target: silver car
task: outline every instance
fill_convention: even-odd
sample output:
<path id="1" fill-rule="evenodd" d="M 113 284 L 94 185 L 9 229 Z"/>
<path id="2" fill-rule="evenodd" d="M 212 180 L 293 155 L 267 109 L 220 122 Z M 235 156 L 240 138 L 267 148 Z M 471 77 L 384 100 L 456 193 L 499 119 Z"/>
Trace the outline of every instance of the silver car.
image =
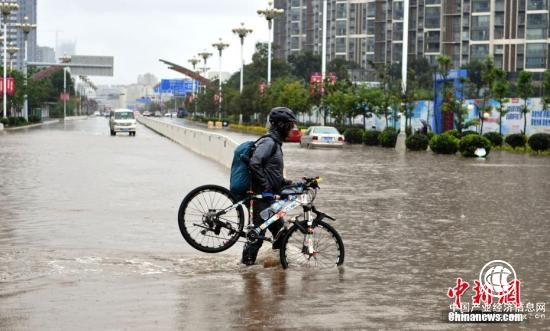
<path id="1" fill-rule="evenodd" d="M 335 147 L 341 147 L 345 145 L 345 141 L 344 136 L 340 134 L 336 128 L 328 126 L 312 126 L 307 129 L 303 134 L 300 140 L 300 147 L 304 147 L 308 148 L 320 146 Z"/>

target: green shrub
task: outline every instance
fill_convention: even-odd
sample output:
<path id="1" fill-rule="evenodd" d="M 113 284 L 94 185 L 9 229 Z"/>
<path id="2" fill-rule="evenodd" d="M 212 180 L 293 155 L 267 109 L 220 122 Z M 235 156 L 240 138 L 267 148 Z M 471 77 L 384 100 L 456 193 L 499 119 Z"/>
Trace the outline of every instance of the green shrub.
<path id="1" fill-rule="evenodd" d="M 430 132 L 427 133 L 427 136 L 429 142 L 436 134 L 435 133 L 430 131 Z"/>
<path id="2" fill-rule="evenodd" d="M 487 155 L 488 155 L 492 146 L 491 141 L 484 137 L 477 134 L 470 134 L 463 137 L 460 141 L 459 146 L 459 150 L 463 156 L 468 157 L 476 157 L 475 153 L 476 149 L 481 148 L 485 148 Z"/>
<path id="3" fill-rule="evenodd" d="M 346 130 L 351 129 L 363 129 L 363 125 L 342 125 L 333 125 L 342 135 Z M 319 125 L 317 124 L 313 124 L 313 126 Z"/>
<path id="4" fill-rule="evenodd" d="M 453 130 L 448 130 L 443 133 L 445 135 L 451 135 L 458 139 L 462 138 L 461 137 L 460 132 L 459 134 L 458 130 L 452 129 Z"/>
<path id="5" fill-rule="evenodd" d="M 16 126 L 17 124 L 17 117 L 8 117 L 8 125 L 11 126 Z"/>
<path id="6" fill-rule="evenodd" d="M 29 118 L 29 122 L 32 123 L 40 123 L 41 121 L 41 116 L 39 115 L 30 115 Z"/>
<path id="7" fill-rule="evenodd" d="M 229 124 L 229 128 L 240 131 L 250 133 L 261 135 L 262 135 L 266 134 L 267 130 L 265 127 L 257 126 L 242 125 L 236 124 Z"/>
<path id="8" fill-rule="evenodd" d="M 482 135 L 489 140 L 491 142 L 492 146 L 501 146 L 503 142 L 503 139 L 501 135 L 497 132 L 488 132 Z"/>
<path id="9" fill-rule="evenodd" d="M 379 137 L 379 136 L 381 133 L 380 131 L 376 130 L 366 130 L 364 134 L 364 143 L 367 145 L 372 146 L 376 146 L 380 144 Z"/>
<path id="10" fill-rule="evenodd" d="M 538 133 L 530 136 L 528 140 L 528 143 L 532 150 L 537 151 L 544 151 L 550 149 L 550 134 L 544 133 Z"/>
<path id="11" fill-rule="evenodd" d="M 429 142 L 430 149 L 435 153 L 440 154 L 455 154 L 458 149 L 459 140 L 452 134 L 443 134 L 439 135 L 435 135 Z"/>
<path id="12" fill-rule="evenodd" d="M 464 137 L 468 135 L 479 135 L 479 133 L 475 131 L 465 130 L 467 131 L 463 131 L 462 133 L 462 137 Z"/>
<path id="13" fill-rule="evenodd" d="M 16 121 L 16 125 L 21 126 L 26 125 L 28 124 L 27 120 L 23 117 L 17 117 Z"/>
<path id="14" fill-rule="evenodd" d="M 345 130 L 343 134 L 345 138 L 345 141 L 352 144 L 361 144 L 363 141 L 363 137 L 364 131 L 363 129 L 355 128 L 350 128 Z"/>
<path id="15" fill-rule="evenodd" d="M 526 143 L 527 140 L 525 135 L 519 133 L 517 134 L 511 134 L 507 136 L 506 136 L 505 140 L 506 144 L 507 144 L 514 148 L 520 147 L 524 147 Z"/>
<path id="16" fill-rule="evenodd" d="M 386 128 L 385 130 L 380 133 L 379 138 L 380 143 L 382 147 L 393 148 L 395 147 L 397 140 L 398 133 L 397 133 L 395 129 L 391 128 Z"/>
<path id="17" fill-rule="evenodd" d="M 1 122 L 4 126 L 8 126 L 9 122 L 8 118 L 6 118 L 4 117 L 0 119 L 0 124 Z"/>
<path id="18" fill-rule="evenodd" d="M 428 138 L 426 135 L 419 133 L 415 133 L 407 138 L 405 142 L 406 146 L 409 150 L 418 151 L 423 151 L 427 149 L 429 142 Z"/>

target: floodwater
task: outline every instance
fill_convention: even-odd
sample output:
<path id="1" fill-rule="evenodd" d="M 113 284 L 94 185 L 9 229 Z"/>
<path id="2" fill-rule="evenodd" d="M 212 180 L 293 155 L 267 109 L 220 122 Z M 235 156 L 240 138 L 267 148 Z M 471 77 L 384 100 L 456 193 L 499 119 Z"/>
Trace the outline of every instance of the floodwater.
<path id="1" fill-rule="evenodd" d="M 445 317 L 451 302 L 446 293 L 459 276 L 472 284 L 485 263 L 499 258 L 512 264 L 521 282 L 521 301 L 550 303 L 550 244 L 550 159 L 518 154 L 492 153 L 486 161 L 378 148 L 352 147 L 339 150 L 301 149 L 294 145 L 285 145 L 285 162 L 290 178 L 319 175 L 324 178 L 316 202 L 317 208 L 337 218 L 333 224 L 343 237 L 346 250 L 345 266 L 326 271 L 283 270 L 266 244 L 257 265 L 249 268 L 239 265 L 240 243 L 226 252 L 212 255 L 195 251 L 182 239 L 177 226 L 177 209 L 183 196 L 194 187 L 208 183 L 228 185 L 228 170 L 192 153 L 140 126 L 136 137 L 109 136 L 106 118 L 92 118 L 87 120 L 56 124 L 20 132 L 0 133 L 0 329 L 18 330 L 33 329 L 176 329 L 199 330 L 240 329 L 244 330 L 273 329 L 323 330 L 328 329 L 467 329 L 498 328 L 550 329 L 549 320 L 534 319 L 518 324 L 449 324 Z"/>

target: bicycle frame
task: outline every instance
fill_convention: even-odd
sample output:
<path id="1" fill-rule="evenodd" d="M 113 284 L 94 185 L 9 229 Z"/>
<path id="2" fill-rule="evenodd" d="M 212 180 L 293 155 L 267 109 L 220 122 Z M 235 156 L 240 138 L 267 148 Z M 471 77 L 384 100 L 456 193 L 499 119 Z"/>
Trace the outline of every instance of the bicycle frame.
<path id="1" fill-rule="evenodd" d="M 285 203 L 283 207 L 275 214 L 268 219 L 263 223 L 246 232 L 241 233 L 241 237 L 247 237 L 247 234 L 251 231 L 255 231 L 259 239 L 263 240 L 266 238 L 260 235 L 262 231 L 266 230 L 269 226 L 283 217 L 291 211 L 301 206 L 304 207 L 304 217 L 308 227 L 311 228 L 313 224 L 313 219 L 311 213 L 314 207 L 310 206 L 311 202 L 309 198 L 308 189 L 299 195 L 291 195 L 284 199 Z M 246 203 L 251 200 L 257 200 L 262 199 L 262 195 L 255 195 L 243 199 L 229 207 L 216 213 L 216 216 L 220 216 L 240 206 L 246 206 Z M 324 216 L 328 216 L 328 215 L 320 213 Z M 310 240 L 314 240 L 311 237 Z M 252 203 L 251 210 L 253 207 Z M 307 245 L 312 247 L 312 245 Z"/>

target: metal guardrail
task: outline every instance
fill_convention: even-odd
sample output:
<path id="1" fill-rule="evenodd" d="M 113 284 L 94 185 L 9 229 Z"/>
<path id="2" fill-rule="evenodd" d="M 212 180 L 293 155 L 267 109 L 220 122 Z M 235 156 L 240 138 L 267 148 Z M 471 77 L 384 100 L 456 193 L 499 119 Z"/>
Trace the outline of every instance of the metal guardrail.
<path id="1" fill-rule="evenodd" d="M 187 128 L 176 124 L 164 122 L 156 119 L 137 115 L 136 117 L 139 122 L 156 132 L 170 139 L 179 144 L 200 155 L 215 161 L 230 169 L 233 158 L 234 151 L 238 143 L 230 138 L 220 134 L 197 129 Z"/>

